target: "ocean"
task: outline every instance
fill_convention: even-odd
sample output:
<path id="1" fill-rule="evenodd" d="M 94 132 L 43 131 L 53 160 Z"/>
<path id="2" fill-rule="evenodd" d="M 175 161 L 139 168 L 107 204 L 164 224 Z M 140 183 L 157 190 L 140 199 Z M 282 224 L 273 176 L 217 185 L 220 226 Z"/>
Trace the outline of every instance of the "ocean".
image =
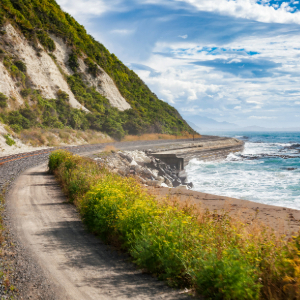
<path id="1" fill-rule="evenodd" d="M 215 132 L 210 134 L 221 136 L 234 137 L 245 141 L 245 151 L 227 155 L 228 157 L 220 161 L 205 162 L 196 159 L 192 159 L 186 168 L 189 181 L 193 182 L 194 186 L 193 190 L 217 195 L 228 196 L 241 199 L 249 200 L 260 203 L 297 209 L 300 209 L 300 133 L 296 132 Z"/>

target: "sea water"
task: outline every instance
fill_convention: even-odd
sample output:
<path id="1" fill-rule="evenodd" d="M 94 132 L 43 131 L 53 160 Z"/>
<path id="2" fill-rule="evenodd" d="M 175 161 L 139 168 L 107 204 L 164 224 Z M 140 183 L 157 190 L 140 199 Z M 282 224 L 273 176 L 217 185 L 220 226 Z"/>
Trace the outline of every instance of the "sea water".
<path id="1" fill-rule="evenodd" d="M 249 200 L 261 203 L 292 208 L 300 209 L 300 133 L 294 132 L 220 132 L 213 135 L 233 137 L 246 141 L 244 151 L 228 155 L 225 159 L 218 161 L 206 162 L 196 159 L 192 159 L 186 168 L 188 176 L 188 180 L 193 182 L 194 186 L 194 190 L 207 193 Z"/>

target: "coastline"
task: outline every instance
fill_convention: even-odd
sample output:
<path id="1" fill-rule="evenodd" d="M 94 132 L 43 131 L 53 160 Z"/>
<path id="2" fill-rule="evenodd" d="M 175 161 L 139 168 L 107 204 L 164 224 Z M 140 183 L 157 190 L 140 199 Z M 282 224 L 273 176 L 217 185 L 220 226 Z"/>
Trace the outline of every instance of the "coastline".
<path id="1" fill-rule="evenodd" d="M 187 201 L 197 205 L 202 209 L 207 209 L 218 214 L 222 214 L 227 213 L 232 216 L 238 216 L 247 223 L 251 222 L 255 219 L 273 229 L 277 234 L 289 237 L 296 235 L 300 228 L 300 210 L 279 206 L 264 204 L 252 201 L 205 193 L 197 191 L 180 188 L 152 187 L 146 187 L 150 192 L 160 198 L 168 196 L 174 196 L 182 202 Z M 234 139 L 222 140 L 220 141 L 221 137 L 215 137 L 217 141 L 211 142 L 206 142 L 206 145 L 198 150 L 197 147 L 199 141 L 195 144 L 190 143 L 191 147 L 186 147 L 186 145 L 182 145 L 181 149 L 164 149 L 158 153 L 170 154 L 173 153 L 177 156 L 185 159 L 184 166 L 186 166 L 189 160 L 196 157 L 201 160 L 215 160 L 226 157 L 230 153 L 238 151 L 244 146 L 244 142 Z M 237 140 L 237 145 L 234 145 L 234 140 Z"/>
<path id="2" fill-rule="evenodd" d="M 300 210 L 258 203 L 256 202 L 228 197 L 209 194 L 191 190 L 187 190 L 182 188 L 177 188 L 171 189 L 163 187 L 157 188 L 147 187 L 148 191 L 160 199 L 168 196 L 172 196 L 182 202 L 186 202 L 187 201 L 198 206 L 204 210 L 208 209 L 210 211 L 220 215 L 227 213 L 231 216 L 239 216 L 245 223 L 252 222 L 256 219 L 263 224 L 275 230 L 275 233 L 289 237 L 296 235 L 300 228 Z"/>

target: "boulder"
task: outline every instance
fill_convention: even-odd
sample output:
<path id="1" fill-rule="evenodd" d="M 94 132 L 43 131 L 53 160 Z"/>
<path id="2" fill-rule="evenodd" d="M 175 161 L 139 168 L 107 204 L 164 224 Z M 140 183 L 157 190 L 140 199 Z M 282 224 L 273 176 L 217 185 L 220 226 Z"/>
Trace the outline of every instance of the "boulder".
<path id="1" fill-rule="evenodd" d="M 165 184 L 169 187 L 173 187 L 173 185 L 171 181 L 169 179 L 165 177 Z"/>
<path id="2" fill-rule="evenodd" d="M 147 180 L 147 185 L 156 187 L 160 187 L 162 183 L 161 181 L 155 180 Z"/>
<path id="3" fill-rule="evenodd" d="M 180 185 L 175 188 L 177 189 L 188 189 L 187 185 Z"/>
<path id="4" fill-rule="evenodd" d="M 172 181 L 172 183 L 173 187 L 177 187 L 183 184 L 181 182 L 179 179 L 176 179 Z"/>
<path id="5" fill-rule="evenodd" d="M 187 183 L 187 187 L 190 189 L 192 189 L 194 186 L 192 182 L 188 182 L 190 183 Z"/>
<path id="6" fill-rule="evenodd" d="M 118 152 L 119 156 L 123 158 L 124 159 L 125 159 L 130 163 L 131 163 L 133 159 L 128 155 L 125 154 L 121 152 Z"/>
<path id="7" fill-rule="evenodd" d="M 130 174 L 130 168 L 126 167 L 122 167 L 118 168 L 118 173 L 122 176 L 126 176 Z"/>
<path id="8" fill-rule="evenodd" d="M 152 172 L 148 169 L 146 168 L 142 168 L 140 172 L 139 173 L 141 177 L 151 179 L 154 177 Z"/>

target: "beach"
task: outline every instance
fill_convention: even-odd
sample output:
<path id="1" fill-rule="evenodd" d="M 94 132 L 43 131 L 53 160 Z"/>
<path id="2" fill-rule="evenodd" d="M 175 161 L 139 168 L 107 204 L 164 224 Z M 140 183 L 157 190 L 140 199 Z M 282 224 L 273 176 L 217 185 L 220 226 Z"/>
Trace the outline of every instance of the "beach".
<path id="1" fill-rule="evenodd" d="M 296 235 L 300 228 L 300 210 L 263 204 L 251 201 L 222 196 L 214 195 L 190 190 L 179 188 L 171 189 L 162 187 L 158 188 L 148 187 L 148 190 L 159 198 L 162 198 L 168 196 L 173 196 L 182 202 L 187 201 L 198 206 L 203 210 L 207 209 L 213 213 L 221 215 L 227 212 L 230 216 L 239 217 L 246 223 L 250 224 L 255 221 L 274 229 L 274 233 L 281 235 L 285 235 L 289 237 Z"/>

